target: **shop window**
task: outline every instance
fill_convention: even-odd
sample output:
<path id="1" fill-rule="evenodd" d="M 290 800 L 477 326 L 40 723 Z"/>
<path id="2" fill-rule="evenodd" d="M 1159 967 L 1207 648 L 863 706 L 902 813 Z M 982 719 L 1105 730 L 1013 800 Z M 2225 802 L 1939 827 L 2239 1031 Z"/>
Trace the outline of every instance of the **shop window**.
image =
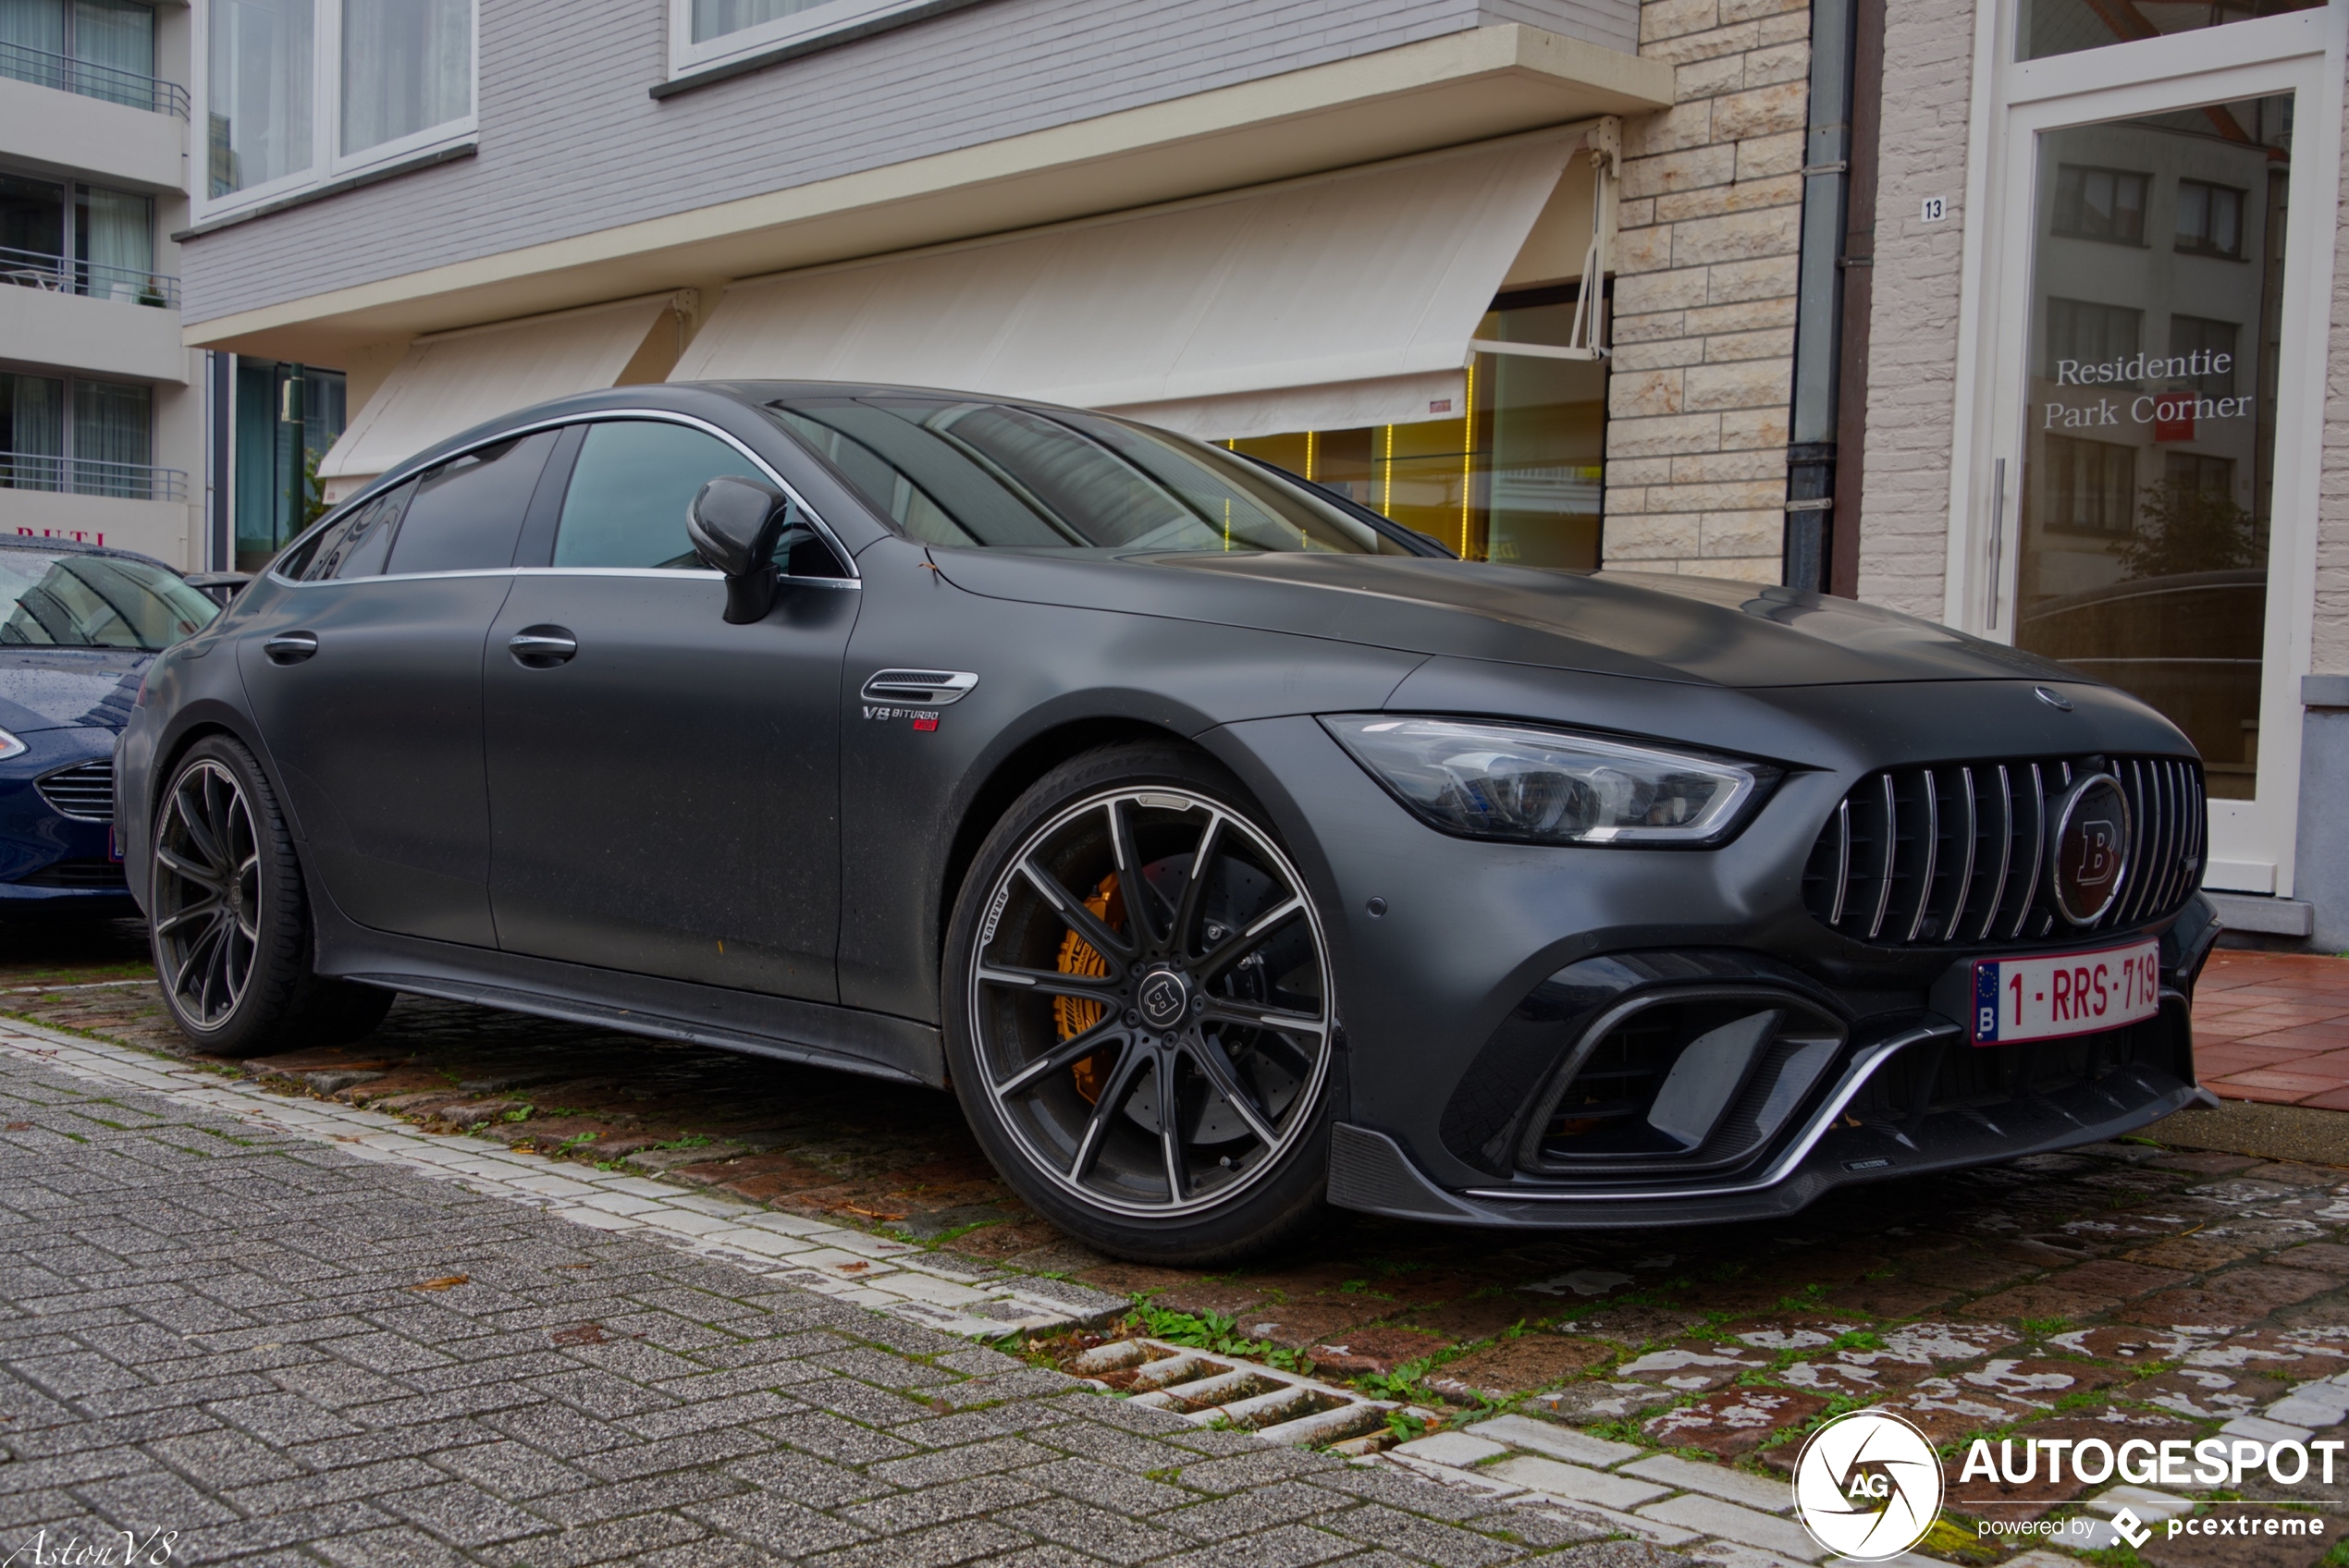
<path id="1" fill-rule="evenodd" d="M 2145 214 L 2148 178 L 2144 173 L 2065 164 L 2057 172 L 2053 232 L 2058 236 L 2139 246 L 2145 243 Z"/>
<path id="2" fill-rule="evenodd" d="M 2244 192 L 2239 189 L 2192 179 L 2180 179 L 2175 217 L 2175 247 L 2179 251 L 2237 260 L 2242 256 L 2242 221 Z"/>
<path id="3" fill-rule="evenodd" d="M 2017 58 L 2026 60 L 2105 47 L 2171 34 L 2238 23 L 2298 11 L 2322 8 L 2327 0 L 2022 0 L 2019 9 Z"/>
<path id="4" fill-rule="evenodd" d="M 2263 676 L 2284 274 L 2294 105 L 2282 95 L 2040 132 L 2037 176 L 2049 198 L 2031 258 L 2036 331 L 2049 349 L 2026 385 L 2021 521 L 2015 571 L 2015 644 L 2133 692 L 2171 718 L 2203 753 L 2214 799 L 2257 798 L 2257 735 Z M 2179 191 L 2176 247 L 2151 246 L 2126 260 L 2077 240 L 2142 241 L 2147 189 Z M 2195 255 L 2233 254 L 2248 264 L 2213 268 Z"/>
<path id="5" fill-rule="evenodd" d="M 1465 408 L 1458 417 L 1408 423 L 1246 438 L 1225 443 L 1334 490 L 1472 558 L 1525 566 L 1591 570 L 1599 565 L 1604 469 L 1606 375 L 1603 363 L 1536 354 L 1478 352 L 1468 369 Z M 1571 287 L 1502 296 L 1474 334 L 1480 341 L 1550 348 L 1567 344 L 1576 306 Z"/>
<path id="6" fill-rule="evenodd" d="M 256 570 L 326 509 L 316 465 L 345 428 L 345 379 L 338 371 L 239 357 L 234 372 L 232 505 L 235 564 L 240 570 Z"/>

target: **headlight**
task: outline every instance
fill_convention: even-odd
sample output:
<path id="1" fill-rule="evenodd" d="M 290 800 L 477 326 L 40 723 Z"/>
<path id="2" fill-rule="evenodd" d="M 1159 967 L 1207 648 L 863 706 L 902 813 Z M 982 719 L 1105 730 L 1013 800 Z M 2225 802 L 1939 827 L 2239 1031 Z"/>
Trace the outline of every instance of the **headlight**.
<path id="1" fill-rule="evenodd" d="M 1699 844 L 1724 833 L 1776 770 L 1753 764 L 1658 751 L 1613 741 L 1500 723 L 1370 715 L 1325 717 L 1322 721 L 1345 748 L 1420 817 L 1442 830 L 1479 838 L 1559 844 Z"/>
<path id="2" fill-rule="evenodd" d="M 12 733 L 0 729 L 0 759 L 10 758 L 21 754 L 29 750 L 28 744 Z"/>

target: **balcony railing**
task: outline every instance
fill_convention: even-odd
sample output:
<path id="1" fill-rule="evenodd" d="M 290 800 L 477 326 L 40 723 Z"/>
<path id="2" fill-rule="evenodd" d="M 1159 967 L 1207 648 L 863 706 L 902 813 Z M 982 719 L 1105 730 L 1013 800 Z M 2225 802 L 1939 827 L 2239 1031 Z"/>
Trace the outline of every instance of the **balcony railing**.
<path id="1" fill-rule="evenodd" d="M 185 502 L 188 493 L 188 476 L 184 471 L 140 464 L 60 457 L 55 455 L 0 452 L 0 488 L 76 494 L 127 499 Z"/>
<path id="2" fill-rule="evenodd" d="M 176 277 L 77 260 L 41 252 L 0 246 L 0 283 L 158 307 L 176 308 L 179 305 L 179 284 Z"/>
<path id="3" fill-rule="evenodd" d="M 0 77 L 10 78 L 188 119 L 191 114 L 190 96 L 184 87 L 117 67 L 68 57 L 13 43 L 0 42 Z"/>

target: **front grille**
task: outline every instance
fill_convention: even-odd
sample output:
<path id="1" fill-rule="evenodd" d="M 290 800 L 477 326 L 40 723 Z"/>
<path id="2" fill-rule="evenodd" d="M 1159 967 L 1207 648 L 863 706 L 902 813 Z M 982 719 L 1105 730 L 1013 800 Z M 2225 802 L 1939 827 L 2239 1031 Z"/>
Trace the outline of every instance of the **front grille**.
<path id="1" fill-rule="evenodd" d="M 18 879 L 17 885 L 24 887 L 80 889 L 127 889 L 125 869 L 119 863 L 93 860 L 68 860 L 54 863 Z"/>
<path id="2" fill-rule="evenodd" d="M 2066 935 L 2133 926 L 2174 913 L 2199 885 L 2207 817 L 2200 766 L 2178 758 L 2084 758 L 1996 761 L 1886 771 L 1869 775 L 1850 791 L 1822 830 L 1804 873 L 1804 902 L 1819 922 L 1853 939 L 1878 945 L 1998 947 L 2039 942 L 2060 928 Z M 2049 827 L 2062 794 L 2075 779 L 2097 772 L 2111 772 L 2130 801 L 2129 858 L 2120 894 L 2103 917 L 2080 927 L 2060 917 L 2049 891 Z"/>
<path id="3" fill-rule="evenodd" d="M 35 782 L 39 792 L 53 809 L 68 817 L 90 821 L 110 821 L 113 815 L 114 790 L 113 769 L 111 760 L 95 760 L 52 772 Z"/>

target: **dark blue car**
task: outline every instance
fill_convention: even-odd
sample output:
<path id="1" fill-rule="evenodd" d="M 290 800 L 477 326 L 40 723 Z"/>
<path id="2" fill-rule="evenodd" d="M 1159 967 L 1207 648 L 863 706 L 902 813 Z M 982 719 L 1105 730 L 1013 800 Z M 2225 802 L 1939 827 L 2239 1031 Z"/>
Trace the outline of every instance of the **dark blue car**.
<path id="1" fill-rule="evenodd" d="M 113 841 L 113 751 L 153 655 L 208 624 L 220 608 L 193 581 L 146 556 L 59 540 L 0 536 L 0 918 L 35 914 L 135 915 L 118 848 Z"/>

